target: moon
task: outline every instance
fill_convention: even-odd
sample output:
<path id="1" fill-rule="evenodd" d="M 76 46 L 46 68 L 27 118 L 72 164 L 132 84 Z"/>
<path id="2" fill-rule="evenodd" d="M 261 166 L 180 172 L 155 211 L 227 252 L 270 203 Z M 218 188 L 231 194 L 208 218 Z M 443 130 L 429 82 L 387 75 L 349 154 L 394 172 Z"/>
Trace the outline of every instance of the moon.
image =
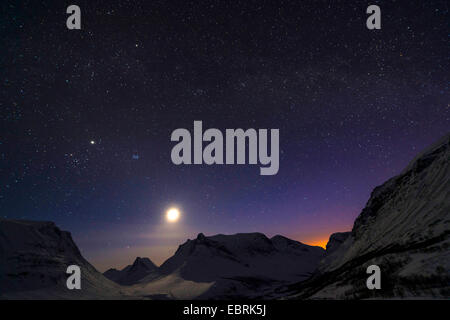
<path id="1" fill-rule="evenodd" d="M 173 223 L 179 220 L 180 216 L 180 211 L 176 208 L 170 208 L 166 213 L 166 220 L 171 223 Z"/>

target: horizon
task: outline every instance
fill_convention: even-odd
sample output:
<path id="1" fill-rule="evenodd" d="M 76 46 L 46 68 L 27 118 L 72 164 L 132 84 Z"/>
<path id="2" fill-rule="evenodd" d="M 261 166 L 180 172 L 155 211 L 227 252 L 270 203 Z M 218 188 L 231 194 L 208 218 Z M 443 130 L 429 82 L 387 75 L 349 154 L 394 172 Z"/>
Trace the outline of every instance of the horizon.
<path id="1" fill-rule="evenodd" d="M 120 270 L 133 263 L 137 258 L 147 258 L 151 260 L 158 268 L 166 261 L 174 255 L 179 246 L 185 243 L 189 240 L 193 240 L 196 239 L 196 235 L 195 237 L 186 238 L 184 241 L 175 246 L 169 246 L 167 250 L 169 253 L 167 256 L 165 252 L 162 256 L 155 255 L 156 257 L 144 253 L 146 251 L 151 251 L 152 247 L 144 248 L 140 248 L 135 251 L 138 252 L 143 252 L 143 254 L 138 254 L 136 255 L 128 253 L 121 257 L 117 260 L 117 256 L 112 260 L 104 259 L 106 260 L 97 261 L 96 257 L 88 258 L 88 255 L 82 254 L 86 259 L 90 263 L 99 271 L 103 273 L 104 272 L 110 269 L 115 269 Z M 279 235 L 301 243 L 310 246 L 315 246 L 323 248 L 325 250 L 331 234 L 326 238 L 313 242 L 307 243 L 281 234 L 277 234 L 270 236 L 266 234 L 259 232 L 247 232 L 249 233 L 260 233 L 264 235 L 270 239 L 275 236 Z M 241 234 L 246 232 L 238 232 L 240 233 L 226 234 L 221 233 L 208 235 L 203 233 L 206 237 L 210 237 L 218 235 L 227 235 L 231 236 Z M 110 265 L 109 263 L 110 261 L 120 261 L 120 265 Z M 335 233 L 342 232 L 348 232 L 352 230 L 340 230 Z M 77 244 L 76 240 L 74 239 L 75 243 Z M 128 251 L 125 248 L 124 251 Z M 78 248 L 82 251 L 80 247 Z"/>
<path id="2" fill-rule="evenodd" d="M 189 236 L 182 240 L 177 244 L 168 245 L 162 254 L 159 250 L 156 250 L 156 254 L 152 255 L 147 253 L 139 255 L 139 252 L 155 252 L 151 246 L 136 248 L 133 253 L 127 252 L 131 248 L 122 248 L 121 252 L 125 254 L 119 258 L 117 257 L 112 258 L 108 257 L 99 260 L 96 256 L 91 256 L 91 259 L 86 259 L 100 271 L 103 272 L 111 268 L 120 270 L 129 265 L 138 257 L 145 257 L 150 259 L 158 267 L 175 254 L 175 252 L 180 245 L 191 239 L 195 239 L 198 234 L 202 233 L 207 236 L 212 236 L 220 234 L 231 235 L 235 235 L 241 233 L 251 233 L 255 232 L 264 234 L 269 239 L 276 235 L 280 235 L 307 245 L 314 246 L 318 246 L 325 249 L 330 237 L 334 233 L 345 232 L 349 232 L 353 229 L 354 219 L 346 230 L 344 227 L 339 230 L 329 231 L 330 230 L 321 233 L 312 235 L 307 239 L 303 240 L 302 235 L 288 235 L 277 233 L 272 234 L 258 231 L 248 232 L 224 233 L 219 233 L 209 234 L 200 231 L 194 234 L 194 236 Z M 369 193 L 366 201 L 363 206 L 359 209 L 355 219 L 357 218 L 365 206 L 373 189 L 383 184 L 389 179 L 398 175 L 419 155 L 431 146 L 436 143 L 449 134 L 448 132 L 426 146 L 418 150 L 416 154 L 401 168 L 394 174 L 372 188 Z M 86 258 L 91 254 L 87 253 Z"/>
<path id="3" fill-rule="evenodd" d="M 66 28 L 67 4 L 56 1 L 11 4 L 0 23 L 7 46 L 0 58 L 2 70 L 0 156 L 0 216 L 10 219 L 47 220 L 70 232 L 86 258 L 99 269 L 130 264 L 136 255 L 145 256 L 160 264 L 186 239 L 197 234 L 260 232 L 269 236 L 279 234 L 304 243 L 324 245 L 331 233 L 350 230 L 375 187 L 401 172 L 418 153 L 446 134 L 450 125 L 447 14 L 446 3 L 437 1 L 403 4 L 383 3 L 383 23 L 381 29 L 367 29 L 367 4 L 286 1 L 282 3 L 222 2 L 210 6 L 185 2 L 180 4 L 143 1 L 96 3 L 80 0 L 81 30 Z M 175 144 L 170 135 L 179 128 L 191 128 L 200 120 L 204 128 L 214 128 L 224 134 L 228 128 L 277 130 L 272 175 L 261 175 L 260 164 L 250 164 L 256 155 L 267 160 L 272 141 L 233 153 L 245 158 L 241 165 L 236 158 L 220 166 L 219 148 L 209 151 L 207 163 L 189 165 L 175 164 L 171 156 Z M 197 151 L 211 145 L 207 139 L 197 146 Z"/>

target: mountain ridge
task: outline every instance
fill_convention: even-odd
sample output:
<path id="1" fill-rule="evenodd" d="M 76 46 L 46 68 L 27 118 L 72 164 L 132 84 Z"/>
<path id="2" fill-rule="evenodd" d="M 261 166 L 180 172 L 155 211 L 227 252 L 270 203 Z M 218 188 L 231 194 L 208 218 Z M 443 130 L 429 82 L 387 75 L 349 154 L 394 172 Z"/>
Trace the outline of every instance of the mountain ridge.
<path id="1" fill-rule="evenodd" d="M 136 274 L 126 287 L 110 281 L 84 259 L 69 232 L 62 231 L 52 222 L 0 219 L 0 299 L 80 299 L 99 298 L 118 299 L 128 298 L 211 299 L 259 298 L 272 299 L 346 299 L 387 298 L 450 298 L 450 160 L 450 133 L 414 158 L 401 173 L 374 189 L 350 232 L 332 234 L 327 244 L 327 250 L 309 245 L 278 235 L 269 238 L 261 233 L 246 233 L 206 236 L 202 233 L 180 245 L 173 256 L 157 267 L 147 258 L 137 257 L 133 263 L 122 270 L 110 269 L 106 273 L 112 277 L 121 272 Z M 68 291 L 65 285 L 67 265 L 78 264 L 83 273 L 82 290 Z M 382 271 L 382 290 L 368 290 L 365 285 L 367 265 L 379 265 Z"/>
<path id="2" fill-rule="evenodd" d="M 0 218 L 0 300 L 5 298 L 12 299 L 32 298 L 41 299 L 70 299 L 101 298 L 116 299 L 124 296 L 118 285 L 102 276 L 82 255 L 69 232 L 60 230 L 53 222 L 21 220 L 11 220 Z M 83 275 L 83 290 L 68 290 L 66 286 L 67 275 L 66 270 L 69 265 L 75 265 L 79 266 Z"/>
<path id="3" fill-rule="evenodd" d="M 131 285 L 137 283 L 142 279 L 152 274 L 157 273 L 158 268 L 149 258 L 145 258 L 137 257 L 133 263 L 133 264 L 127 266 L 120 270 L 114 268 L 110 268 L 102 274 L 107 278 L 119 284 L 124 285 Z"/>
<path id="4" fill-rule="evenodd" d="M 448 272 L 450 268 L 450 254 L 448 249 L 450 245 L 450 133 L 423 151 L 409 163 L 401 173 L 375 188 L 361 213 L 356 219 L 351 232 L 335 251 L 325 256 L 314 275 L 306 281 L 280 289 L 273 295 L 291 299 L 345 299 L 411 297 L 438 297 L 442 298 L 450 296 L 450 276 Z M 370 291 L 365 287 L 366 269 L 371 264 L 380 265 L 384 279 L 384 289 Z"/>

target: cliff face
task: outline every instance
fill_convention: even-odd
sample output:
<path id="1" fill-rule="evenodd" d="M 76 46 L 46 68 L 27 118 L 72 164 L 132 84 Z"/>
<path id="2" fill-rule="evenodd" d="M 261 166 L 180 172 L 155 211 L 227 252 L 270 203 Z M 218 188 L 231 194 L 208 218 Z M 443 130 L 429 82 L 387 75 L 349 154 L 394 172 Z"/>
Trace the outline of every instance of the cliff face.
<path id="1" fill-rule="evenodd" d="M 330 237 L 328 242 L 326 246 L 326 255 L 328 255 L 337 250 L 340 246 L 351 234 L 351 232 L 340 232 L 338 233 L 333 233 Z"/>
<path id="2" fill-rule="evenodd" d="M 108 298 L 120 296 L 119 287 L 104 277 L 91 265 L 83 258 L 68 232 L 62 231 L 51 222 L 44 222 L 24 221 L 0 219 L 0 298 L 47 298 L 51 299 L 58 298 L 85 298 L 94 297 L 99 298 L 103 297 Z M 81 290 L 67 290 L 66 281 L 69 275 L 65 273 L 69 265 L 78 265 L 81 270 Z"/>
<path id="3" fill-rule="evenodd" d="M 287 296 L 299 298 L 339 298 L 400 297 L 449 297 L 450 271 L 449 239 L 450 225 L 450 135 L 448 135 L 423 152 L 410 163 L 401 174 L 374 189 L 366 206 L 356 220 L 349 236 L 335 249 L 326 256 L 314 277 L 306 282 L 290 287 Z M 381 268 L 382 290 L 367 290 L 365 282 L 367 278 L 366 269 L 370 264 L 376 264 Z"/>

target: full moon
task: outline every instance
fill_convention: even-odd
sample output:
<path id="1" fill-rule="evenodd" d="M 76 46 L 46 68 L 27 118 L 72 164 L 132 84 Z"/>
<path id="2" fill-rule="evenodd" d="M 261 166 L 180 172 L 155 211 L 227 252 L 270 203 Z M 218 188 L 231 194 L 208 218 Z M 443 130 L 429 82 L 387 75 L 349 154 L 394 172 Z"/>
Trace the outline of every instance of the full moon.
<path id="1" fill-rule="evenodd" d="M 178 220 L 180 216 L 180 211 L 176 208 L 170 208 L 166 213 L 166 217 L 167 221 L 172 223 L 178 221 Z"/>

